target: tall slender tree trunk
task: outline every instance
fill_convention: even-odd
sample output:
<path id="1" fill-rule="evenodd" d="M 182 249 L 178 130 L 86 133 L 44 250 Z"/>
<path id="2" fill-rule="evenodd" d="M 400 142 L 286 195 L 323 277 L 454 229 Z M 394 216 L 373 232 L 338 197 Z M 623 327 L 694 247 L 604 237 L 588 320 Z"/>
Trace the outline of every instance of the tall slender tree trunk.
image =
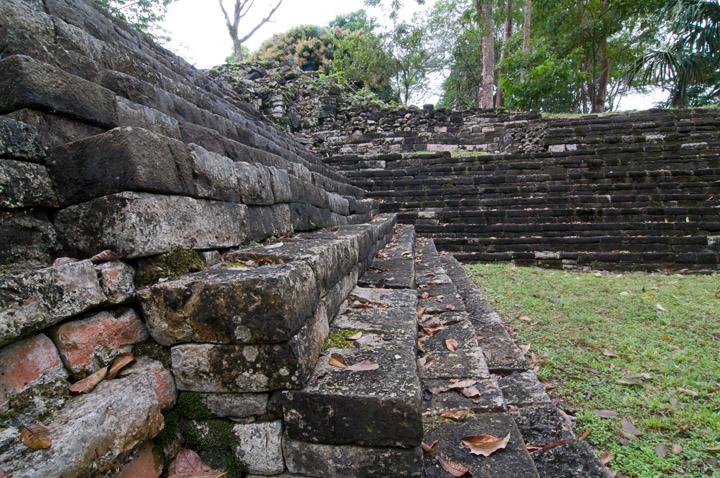
<path id="1" fill-rule="evenodd" d="M 607 100 L 607 94 L 610 75 L 610 64 L 609 59 L 604 56 L 602 52 L 599 52 L 600 57 L 601 71 L 599 79 L 597 83 L 597 92 L 595 96 L 595 102 L 593 106 L 593 112 L 597 113 L 601 113 L 605 112 L 605 104 Z M 605 39 L 604 43 L 606 43 Z"/>
<path id="2" fill-rule="evenodd" d="M 530 49 L 531 21 L 532 0 L 526 0 L 524 15 L 523 34 L 523 53 L 526 58 L 529 55 Z"/>
<path id="3" fill-rule="evenodd" d="M 483 0 L 481 5 L 479 0 L 475 0 L 475 6 L 477 14 L 482 20 L 483 24 L 482 53 L 483 72 L 482 73 L 482 83 L 478 93 L 478 104 L 480 108 L 489 109 L 493 107 L 494 72 L 495 64 L 495 58 L 493 29 L 491 0 Z"/>
<path id="4" fill-rule="evenodd" d="M 501 52 L 500 60 L 501 64 L 507 54 L 508 42 L 512 35 L 513 28 L 512 15 L 513 7 L 512 0 L 506 0 L 506 17 L 504 33 L 504 39 Z M 504 100 L 502 92 L 498 84 L 495 106 L 499 108 L 504 106 Z"/>

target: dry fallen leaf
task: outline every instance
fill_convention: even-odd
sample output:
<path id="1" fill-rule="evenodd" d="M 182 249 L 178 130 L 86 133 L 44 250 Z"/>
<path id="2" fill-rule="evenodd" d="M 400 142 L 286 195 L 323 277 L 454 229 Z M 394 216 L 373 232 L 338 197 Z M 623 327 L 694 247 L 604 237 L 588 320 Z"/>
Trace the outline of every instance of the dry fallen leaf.
<path id="1" fill-rule="evenodd" d="M 105 377 L 108 371 L 108 367 L 103 367 L 97 371 L 81 380 L 80 380 L 69 387 L 69 392 L 74 395 L 85 394 L 90 393 Z"/>
<path id="2" fill-rule="evenodd" d="M 594 428 L 589 428 L 589 429 L 585 431 L 579 439 L 579 440 L 583 441 L 592 433 L 593 429 Z"/>
<path id="3" fill-rule="evenodd" d="M 643 384 L 637 381 L 621 379 L 622 380 L 617 380 L 616 383 L 624 385 L 633 386 L 642 386 Z"/>
<path id="4" fill-rule="evenodd" d="M 52 437 L 49 430 L 45 427 L 39 424 L 33 424 L 31 425 L 25 426 L 20 436 L 23 443 L 29 448 L 34 450 L 47 449 L 51 447 L 52 441 Z"/>
<path id="5" fill-rule="evenodd" d="M 531 345 L 532 344 L 528 344 L 524 345 L 519 344 L 518 347 L 524 355 L 528 353 L 530 351 Z"/>
<path id="6" fill-rule="evenodd" d="M 626 432 L 635 436 L 640 436 L 644 434 L 627 419 L 628 418 L 623 417 L 622 420 L 622 429 Z"/>
<path id="7" fill-rule="evenodd" d="M 694 397 L 698 397 L 699 395 L 699 393 L 695 391 L 688 389 L 680 387 L 679 387 L 676 389 L 680 392 Z"/>
<path id="8" fill-rule="evenodd" d="M 449 418 L 455 420 L 462 420 L 466 418 L 470 413 L 470 409 L 464 409 L 460 410 L 446 410 L 440 415 L 444 418 Z"/>
<path id="9" fill-rule="evenodd" d="M 462 388 L 464 389 L 460 390 L 461 394 L 466 397 L 471 399 L 482 396 L 480 392 L 476 386 L 469 386 L 471 387 Z"/>
<path id="10" fill-rule="evenodd" d="M 718 446 L 707 446 L 705 451 L 716 452 L 720 451 L 720 445 L 716 445 Z"/>
<path id="11" fill-rule="evenodd" d="M 619 413 L 615 411 L 609 410 L 598 410 L 594 412 L 595 415 L 601 418 L 611 418 L 618 417 Z"/>
<path id="12" fill-rule="evenodd" d="M 379 364 L 375 362 L 368 360 L 364 360 L 364 361 L 357 363 L 347 367 L 346 370 L 354 372 L 367 371 L 375 370 L 379 368 Z"/>
<path id="13" fill-rule="evenodd" d="M 461 464 L 456 462 L 448 461 L 444 460 L 441 456 L 437 455 L 437 460 L 441 467 L 452 476 L 457 478 L 462 477 L 468 474 L 472 477 L 472 474 L 468 468 Z"/>
<path id="14" fill-rule="evenodd" d="M 330 359 L 328 360 L 328 364 L 334 367 L 341 368 L 347 368 L 347 365 L 345 361 L 343 356 L 337 353 L 332 353 Z"/>
<path id="15" fill-rule="evenodd" d="M 108 249 L 101 252 L 91 257 L 90 260 L 93 264 L 100 264 L 108 262 L 120 260 L 122 258 L 112 251 Z"/>
<path id="16" fill-rule="evenodd" d="M 600 458 L 600 462 L 604 465 L 606 465 L 616 457 L 614 456 L 616 455 L 605 452 Z"/>
<path id="17" fill-rule="evenodd" d="M 79 262 L 79 260 L 74 258 L 66 257 L 59 257 L 54 260 L 52 264 L 53 267 L 67 264 L 77 262 Z"/>
<path id="18" fill-rule="evenodd" d="M 210 467 L 202 463 L 200 456 L 192 450 L 185 448 L 181 448 L 177 453 L 175 457 L 168 467 L 168 474 L 169 478 L 173 478 L 179 475 L 184 477 L 185 475 L 193 473 L 205 473 L 214 471 Z"/>
<path id="19" fill-rule="evenodd" d="M 488 456 L 500 449 L 504 449 L 507 445 L 510 439 L 510 434 L 509 432 L 505 438 L 497 438 L 491 435 L 467 436 L 461 440 L 462 444 L 469 448 L 471 454 Z"/>
<path id="20" fill-rule="evenodd" d="M 436 441 L 429 445 L 423 442 L 421 443 L 421 447 L 424 453 L 431 454 L 429 455 L 434 455 L 437 453 L 436 452 L 433 448 L 436 443 L 437 443 L 437 439 Z"/>
<path id="21" fill-rule="evenodd" d="M 106 379 L 111 380 L 115 378 L 120 371 L 122 369 L 133 361 L 134 361 L 134 355 L 130 352 L 126 352 L 117 356 L 113 361 L 107 373 Z"/>
<path id="22" fill-rule="evenodd" d="M 680 444 L 674 444 L 671 449 L 671 453 L 675 455 L 679 455 L 682 452 L 683 448 Z"/>
<path id="23" fill-rule="evenodd" d="M 449 305 L 446 305 L 446 310 L 451 311 L 455 310 L 457 308 L 453 305 L 451 304 L 447 304 Z"/>
<path id="24" fill-rule="evenodd" d="M 430 296 L 431 295 L 427 292 L 423 292 L 420 297 L 420 299 L 428 299 Z"/>
<path id="25" fill-rule="evenodd" d="M 417 315 L 418 319 L 422 319 L 422 317 L 425 312 L 427 308 L 425 307 L 424 307 L 417 310 Z"/>
<path id="26" fill-rule="evenodd" d="M 441 325 L 429 325 L 431 326 L 423 327 L 422 332 L 429 336 L 433 336 L 448 328 L 447 326 Z"/>
<path id="27" fill-rule="evenodd" d="M 452 351 L 456 351 L 458 347 L 458 345 L 457 341 L 451 338 L 445 340 L 445 344 L 448 350 Z"/>
<path id="28" fill-rule="evenodd" d="M 668 448 L 666 445 L 662 444 L 660 445 L 659 445 L 655 448 L 655 452 L 663 459 L 667 457 L 668 452 Z"/>
<path id="29" fill-rule="evenodd" d="M 361 331 L 348 337 L 347 336 L 348 340 L 355 341 L 359 339 L 363 336 L 363 333 Z"/>
<path id="30" fill-rule="evenodd" d="M 603 349 L 602 351 L 603 355 L 610 357 L 619 357 L 617 356 L 619 355 L 614 352 L 607 349 Z"/>

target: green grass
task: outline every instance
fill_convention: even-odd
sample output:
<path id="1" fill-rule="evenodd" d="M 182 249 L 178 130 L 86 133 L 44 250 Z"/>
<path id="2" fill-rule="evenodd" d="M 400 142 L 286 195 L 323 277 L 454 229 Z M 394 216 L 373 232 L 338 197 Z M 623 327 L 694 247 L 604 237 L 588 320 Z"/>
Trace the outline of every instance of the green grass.
<path id="1" fill-rule="evenodd" d="M 639 273 L 625 274 L 572 273 L 531 268 L 517 268 L 510 265 L 468 265 L 467 270 L 497 311 L 502 315 L 518 344 L 529 344 L 536 355 L 540 380 L 555 386 L 550 392 L 566 410 L 575 411 L 577 437 L 592 428 L 587 440 L 600 456 L 606 452 L 616 455 L 609 467 L 629 477 L 711 476 L 720 477 L 720 454 L 706 448 L 720 446 L 720 279 L 717 275 L 707 276 L 668 275 Z M 643 435 L 623 446 L 618 440 L 622 416 L 643 431 Z M 669 453 L 662 459 L 655 449 L 664 444 L 670 449 L 675 444 L 683 446 L 680 455 Z M 593 413 L 598 410 L 612 410 L 620 413 L 618 418 L 600 418 Z M 635 380 L 642 385 L 622 385 L 617 380 Z M 638 374 L 650 374 L 648 379 Z"/>

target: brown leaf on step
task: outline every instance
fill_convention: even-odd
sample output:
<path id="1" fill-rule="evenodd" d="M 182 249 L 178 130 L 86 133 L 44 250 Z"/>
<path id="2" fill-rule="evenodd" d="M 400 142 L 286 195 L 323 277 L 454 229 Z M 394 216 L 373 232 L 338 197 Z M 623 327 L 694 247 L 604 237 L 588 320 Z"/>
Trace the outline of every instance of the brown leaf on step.
<path id="1" fill-rule="evenodd" d="M 630 422 L 627 418 L 623 417 L 622 420 L 622 427 L 623 431 L 624 431 L 635 436 L 639 436 L 643 435 L 643 432 L 641 431 Z"/>
<path id="2" fill-rule="evenodd" d="M 530 351 L 531 345 L 532 344 L 520 345 L 519 343 L 518 347 L 524 355 L 528 353 Z"/>
<path id="3" fill-rule="evenodd" d="M 0 469 L 0 478 L 8 478 L 8 476 L 4 470 Z"/>
<path id="4" fill-rule="evenodd" d="M 45 427 L 39 424 L 32 424 L 24 427 L 20 435 L 20 437 L 24 445 L 33 450 L 47 449 L 51 447 L 52 441 L 52 437 L 49 430 Z"/>
<path id="5" fill-rule="evenodd" d="M 589 429 L 585 431 L 579 439 L 579 440 L 583 441 L 592 433 L 593 429 L 594 428 L 589 428 Z"/>
<path id="6" fill-rule="evenodd" d="M 134 355 L 130 352 L 126 352 L 117 356 L 113 361 L 107 373 L 106 379 L 111 380 L 115 378 L 120 371 L 134 360 Z"/>
<path id="7" fill-rule="evenodd" d="M 333 232 L 336 232 L 340 230 L 341 229 L 337 226 L 335 226 L 331 228 L 332 233 Z"/>
<path id="8" fill-rule="evenodd" d="M 422 331 L 427 335 L 429 336 L 433 336 L 448 328 L 447 326 L 441 325 L 429 325 L 431 326 L 423 327 Z"/>
<path id="9" fill-rule="evenodd" d="M 431 454 L 429 455 L 434 455 L 437 453 L 436 452 L 433 448 L 436 443 L 437 443 L 437 439 L 436 441 L 429 445 L 423 442 L 421 443 L 421 447 L 424 453 Z"/>
<path id="10" fill-rule="evenodd" d="M 615 459 L 615 455 L 606 452 L 601 456 L 599 460 L 603 465 L 607 465 L 609 463 L 614 459 Z"/>
<path id="11" fill-rule="evenodd" d="M 671 453 L 674 455 L 678 455 L 682 452 L 683 448 L 680 444 L 673 444 L 671 448 Z"/>
<path id="12" fill-rule="evenodd" d="M 345 361 L 343 356 L 337 353 L 332 353 L 330 358 L 327 363 L 331 366 L 339 368 L 347 368 L 347 365 Z"/>
<path id="13" fill-rule="evenodd" d="M 100 264 L 108 262 L 120 260 L 122 258 L 112 251 L 108 249 L 101 252 L 91 257 L 90 260 L 93 264 Z"/>
<path id="14" fill-rule="evenodd" d="M 285 264 L 284 260 L 280 258 L 276 258 L 275 260 L 275 264 L 276 264 L 280 265 Z"/>
<path id="15" fill-rule="evenodd" d="M 92 374 L 75 383 L 68 388 L 69 392 L 74 395 L 86 394 L 91 392 L 106 376 L 109 367 L 103 367 Z"/>
<path id="16" fill-rule="evenodd" d="M 420 297 L 420 299 L 428 299 L 430 296 L 431 295 L 427 292 L 423 292 Z"/>
<path id="17" fill-rule="evenodd" d="M 455 310 L 457 308 L 454 305 L 450 304 L 449 304 L 445 306 L 446 310 L 451 311 Z"/>
<path id="18" fill-rule="evenodd" d="M 698 397 L 699 395 L 699 393 L 695 391 L 688 389 L 680 387 L 679 387 L 676 389 L 680 392 L 694 397 Z"/>
<path id="19" fill-rule="evenodd" d="M 618 415 L 620 414 L 616 411 L 608 410 L 598 410 L 594 412 L 595 415 L 601 418 L 612 418 L 620 416 Z"/>
<path id="20" fill-rule="evenodd" d="M 459 421 L 465 419 L 469 415 L 470 411 L 469 409 L 464 409 L 460 410 L 446 410 L 440 415 L 444 418 L 448 418 Z"/>
<path id="21" fill-rule="evenodd" d="M 481 394 L 479 390 L 474 386 L 470 386 L 459 390 L 462 395 L 468 398 L 472 399 L 480 396 Z"/>
<path id="22" fill-rule="evenodd" d="M 368 360 L 364 360 L 364 361 L 357 363 L 347 367 L 346 370 L 354 372 L 367 371 L 375 370 L 379 368 L 379 364 L 375 362 Z"/>
<path id="23" fill-rule="evenodd" d="M 441 467 L 452 476 L 457 478 L 462 477 L 468 475 L 472 476 L 472 474 L 468 468 L 461 464 L 456 462 L 448 461 L 444 460 L 441 456 L 437 455 L 437 460 Z"/>
<path id="24" fill-rule="evenodd" d="M 455 380 L 457 381 L 452 382 L 450 386 L 446 387 L 438 387 L 430 389 L 430 393 L 436 394 L 443 393 L 452 390 L 457 390 L 461 392 L 465 389 L 473 386 L 478 382 L 475 380 L 467 380 L 461 381 Z"/>
<path id="25" fill-rule="evenodd" d="M 621 380 L 617 380 L 616 383 L 624 385 L 633 386 L 642 386 L 643 384 L 637 381 L 622 379 Z"/>
<path id="26" fill-rule="evenodd" d="M 528 322 L 532 322 L 532 319 L 526 316 L 520 316 L 516 318 L 519 319 L 517 320 Z"/>
<path id="27" fill-rule="evenodd" d="M 491 435 L 468 436 L 461 439 L 462 444 L 469 448 L 471 454 L 488 456 L 497 451 L 506 447 L 510 439 L 510 432 L 503 438 L 497 438 Z"/>
<path id="28" fill-rule="evenodd" d="M 272 264 L 273 262 L 273 260 L 268 257 L 260 257 L 262 258 L 258 258 L 256 261 L 259 266 L 262 266 L 268 264 Z"/>
<path id="29" fill-rule="evenodd" d="M 458 345 L 457 341 L 451 338 L 445 340 L 445 344 L 448 350 L 452 351 L 456 351 L 458 347 Z"/>
<path id="30" fill-rule="evenodd" d="M 667 457 L 668 453 L 668 448 L 666 445 L 662 444 L 660 445 L 659 445 L 655 448 L 655 452 L 663 459 Z"/>
<path id="31" fill-rule="evenodd" d="M 361 331 L 348 337 L 347 336 L 348 340 L 354 341 L 360 339 L 363 335 L 363 333 Z"/>
<path id="32" fill-rule="evenodd" d="M 212 472 L 213 470 L 208 466 L 202 463 L 200 456 L 195 452 L 187 448 L 181 448 L 178 452 L 168 468 L 168 474 L 169 478 L 192 473 Z"/>
<path id="33" fill-rule="evenodd" d="M 417 310 L 417 315 L 418 319 L 422 319 L 422 317 L 425 312 L 427 308 L 425 307 L 424 307 Z"/>

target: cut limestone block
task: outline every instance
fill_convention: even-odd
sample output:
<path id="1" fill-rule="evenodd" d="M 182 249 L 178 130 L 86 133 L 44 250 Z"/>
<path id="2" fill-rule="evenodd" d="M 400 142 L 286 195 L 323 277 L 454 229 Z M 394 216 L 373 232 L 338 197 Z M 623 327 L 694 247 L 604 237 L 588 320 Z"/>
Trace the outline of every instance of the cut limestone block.
<path id="1" fill-rule="evenodd" d="M 18 438 L 10 448 L 0 454 L 0 460 L 8 470 L 12 470 L 14 478 L 34 478 L 40 476 L 87 476 L 110 471 L 123 463 L 127 453 L 151 439 L 163 428 L 164 421 L 159 400 L 155 390 L 158 384 L 152 372 L 138 367 L 134 373 L 121 378 L 101 382 L 90 394 L 77 397 L 68 401 L 62 409 L 55 414 L 47 427 L 53 439 L 51 448 L 34 451 L 24 446 Z"/>
<path id="2" fill-rule="evenodd" d="M 493 323 L 479 326 L 476 324 L 476 331 L 479 345 L 483 348 L 490 372 L 503 374 L 526 371 L 530 368 L 530 364 L 510 336 L 501 321 Z M 472 312 L 470 316 L 472 319 Z"/>
<path id="3" fill-rule="evenodd" d="M 12 397 L 38 385 L 45 385 L 60 381 L 64 383 L 68 375 L 62 364 L 56 348 L 47 336 L 40 334 L 0 348 L 0 411 L 6 411 L 8 406 L 12 406 Z"/>
<path id="4" fill-rule="evenodd" d="M 429 354 L 417 360 L 418 366 L 418 373 L 421 378 L 428 379 L 452 379 L 475 378 L 489 378 L 490 376 L 482 351 L 479 347 L 458 350 L 454 352 L 436 353 Z"/>
<path id="5" fill-rule="evenodd" d="M 454 388 L 444 392 L 432 393 L 432 389 L 444 389 L 452 387 L 454 382 L 447 380 L 439 380 L 423 379 L 423 416 L 442 414 L 443 411 L 452 409 L 457 410 L 468 409 L 477 413 L 488 412 L 499 412 L 505 410 L 505 402 L 501 391 L 495 379 L 476 379 L 474 386 L 478 391 L 480 395 L 472 398 L 468 398 Z"/>
<path id="6" fill-rule="evenodd" d="M 189 196 L 193 195 L 193 173 L 190 154 L 185 144 L 140 128 L 123 127 L 111 130 L 106 133 L 59 146 L 49 151 L 48 166 L 63 205 L 75 204 L 111 194 L 126 191 L 148 192 Z"/>
<path id="7" fill-rule="evenodd" d="M 327 318 L 323 312 L 318 311 L 289 341 L 283 343 L 247 345 L 185 344 L 173 346 L 171 350 L 172 371 L 176 378 L 178 389 L 182 390 L 202 392 L 261 392 L 283 389 L 298 389 L 305 385 L 311 374 L 324 340 L 328 333 Z"/>
<path id="8" fill-rule="evenodd" d="M 436 455 L 424 454 L 424 470 L 426 478 L 446 478 L 448 474 L 437 461 L 437 457 L 441 457 L 446 461 L 459 463 L 470 469 L 473 476 L 480 477 L 527 478 L 538 477 L 533 461 L 527 451 L 521 436 L 512 419 L 508 413 L 484 413 L 470 416 L 460 422 L 447 422 L 443 420 L 428 421 L 423 442 L 430 444 L 438 440 L 434 448 Z M 487 457 L 470 454 L 470 450 L 461 444 L 462 439 L 467 436 L 486 435 L 502 438 L 510 434 L 510 439 L 506 448 L 497 451 Z"/>
<path id="9" fill-rule="evenodd" d="M 523 407 L 510 411 L 522 435 L 525 442 L 528 446 L 536 446 L 541 447 L 553 442 L 561 440 L 570 439 L 574 437 L 571 429 L 566 419 L 561 416 L 554 405 L 549 404 L 545 405 Z"/>
<path id="10" fill-rule="evenodd" d="M 245 418 L 265 415 L 268 410 L 269 393 L 211 393 L 181 392 L 179 400 L 179 404 L 200 404 L 200 408 L 193 406 L 180 408 L 186 417 L 192 419 L 205 419 L 210 417 L 225 418 Z"/>
<path id="11" fill-rule="evenodd" d="M 124 257 L 135 258 L 148 256 L 179 249 L 207 249 L 233 247 L 245 243 L 247 227 L 246 220 L 247 209 L 245 205 L 195 199 L 178 196 L 165 196 L 146 193 L 122 192 L 69 207 L 57 213 L 55 225 L 68 247 L 76 249 L 87 257 L 109 248 Z"/>
<path id="12" fill-rule="evenodd" d="M 66 322 L 49 330 L 49 334 L 57 347 L 63 362 L 76 380 L 82 378 L 109 364 L 117 356 L 122 353 L 131 351 L 133 345 L 146 340 L 148 336 L 147 329 L 134 310 L 129 308 L 121 308 L 114 310 L 104 311 L 88 315 L 79 319 Z"/>
<path id="13" fill-rule="evenodd" d="M 0 211 L 0 264 L 11 266 L 9 272 L 23 270 L 24 263 L 31 262 L 35 268 L 45 266 L 50 264 L 54 255 L 60 248 L 56 231 L 53 225 L 45 214 L 35 211 Z"/>
<path id="14" fill-rule="evenodd" d="M 237 441 L 235 451 L 237 459 L 247 467 L 248 472 L 267 475 L 273 475 L 283 472 L 285 468 L 282 449 L 282 421 L 242 424 L 238 424 L 233 427 L 233 433 Z"/>
<path id="15" fill-rule="evenodd" d="M 379 289 L 364 288 L 356 287 L 350 294 L 348 298 L 349 303 L 370 303 L 370 304 L 390 307 L 411 308 L 414 310 L 417 304 L 417 298 L 415 292 L 407 290 Z"/>
<path id="16" fill-rule="evenodd" d="M 434 335 L 421 337 L 418 341 L 424 353 L 430 355 L 437 353 L 447 353 L 450 351 L 448 347 L 448 341 L 453 340 L 458 350 L 465 350 L 476 349 L 478 345 L 474 327 L 467 318 L 467 314 L 463 312 L 447 312 L 432 317 L 430 323 L 442 326 L 447 327 Z M 427 316 L 423 316 L 423 320 L 431 319 Z"/>
<path id="17" fill-rule="evenodd" d="M 283 450 L 287 467 L 290 473 L 305 476 L 324 478 L 362 478 L 397 477 L 420 478 L 422 474 L 422 460 L 420 448 L 373 448 L 348 445 L 329 445 L 308 443 L 297 441 L 285 436 L 283 440 Z"/>
<path id="18" fill-rule="evenodd" d="M 0 60 L 0 113 L 5 113 L 24 108 L 33 108 L 58 113 L 96 125 L 110 128 L 117 125 L 115 94 L 101 86 L 65 72 L 55 67 L 23 55 L 15 55 Z"/>
<path id="19" fill-rule="evenodd" d="M 465 311 L 465 306 L 463 301 L 453 283 L 432 285 L 435 283 L 430 283 L 419 287 L 417 291 L 419 299 L 418 308 L 423 309 L 425 314 L 441 314 L 448 311 Z M 429 296 L 425 299 L 422 298 L 426 292 Z"/>
<path id="20" fill-rule="evenodd" d="M 21 337 L 42 329 L 105 302 L 106 298 L 102 290 L 91 261 L 87 260 L 48 268 L 13 276 L 0 276 L 0 345 L 7 344 Z"/>
<path id="21" fill-rule="evenodd" d="M 531 455 L 535 461 L 536 467 L 541 478 L 565 477 L 570 478 L 609 478 L 613 476 L 608 469 L 601 464 L 587 441 L 573 440 L 566 444 L 549 449 L 535 451 Z"/>
<path id="22" fill-rule="evenodd" d="M 247 221 L 248 229 L 248 240 L 253 241 L 262 241 L 270 237 L 279 237 L 289 235 L 294 232 L 290 207 L 286 204 L 276 204 L 271 206 L 253 206 L 248 208 L 248 217 Z"/>
<path id="23" fill-rule="evenodd" d="M 0 159 L 0 208 L 10 209 L 14 208 L 45 207 L 53 208 L 59 205 L 46 167 L 41 165 L 27 162 L 4 159 Z"/>
<path id="24" fill-rule="evenodd" d="M 141 306 L 151 334 L 156 341 L 166 346 L 189 342 L 237 344 L 265 344 L 286 342 L 296 334 L 313 312 L 318 300 L 318 293 L 314 274 L 308 266 L 300 262 L 277 265 L 267 265 L 248 270 L 216 269 L 183 276 L 178 279 L 153 285 L 138 292 Z"/>
<path id="25" fill-rule="evenodd" d="M 4 158 L 28 161 L 40 162 L 45 156 L 45 150 L 38 141 L 37 137 L 38 133 L 37 129 L 32 126 L 26 124 L 9 118 L 0 117 L 0 157 Z"/>
<path id="26" fill-rule="evenodd" d="M 103 292 L 107 298 L 107 301 L 112 304 L 121 304 L 135 297 L 134 275 L 135 271 L 131 266 L 123 262 L 117 261 L 113 261 L 97 265 L 95 267 Z"/>
<path id="27" fill-rule="evenodd" d="M 284 410 L 286 429 L 289 437 L 306 442 L 330 444 L 356 444 L 368 446 L 418 446 L 422 437 L 422 428 L 420 412 L 421 389 L 415 370 L 414 352 L 406 347 L 374 347 L 367 349 L 329 349 L 329 352 L 341 354 L 349 366 L 367 360 L 377 363 L 378 369 L 353 372 L 328 365 L 329 356 L 321 357 L 313 373 L 317 380 L 312 380 L 304 389 L 285 393 Z"/>
<path id="28" fill-rule="evenodd" d="M 362 336 L 354 342 L 357 347 L 382 345 L 387 346 L 395 345 L 407 347 L 414 350 L 416 337 L 416 321 L 413 309 L 407 308 L 354 308 L 349 303 L 345 303 L 340 309 L 340 313 L 332 323 L 333 330 L 343 330 L 350 331 L 354 334 L 358 331 L 362 331 Z"/>
<path id="29" fill-rule="evenodd" d="M 544 387 L 539 381 L 534 372 L 527 371 L 506 376 L 499 380 L 500 386 L 508 405 L 523 406 L 539 405 L 552 403 Z"/>
<path id="30" fill-rule="evenodd" d="M 380 259 L 375 257 L 371 263 L 368 271 L 362 276 L 358 282 L 358 286 L 363 287 L 389 288 L 398 289 L 408 289 L 414 287 L 414 269 L 412 259 Z"/>

